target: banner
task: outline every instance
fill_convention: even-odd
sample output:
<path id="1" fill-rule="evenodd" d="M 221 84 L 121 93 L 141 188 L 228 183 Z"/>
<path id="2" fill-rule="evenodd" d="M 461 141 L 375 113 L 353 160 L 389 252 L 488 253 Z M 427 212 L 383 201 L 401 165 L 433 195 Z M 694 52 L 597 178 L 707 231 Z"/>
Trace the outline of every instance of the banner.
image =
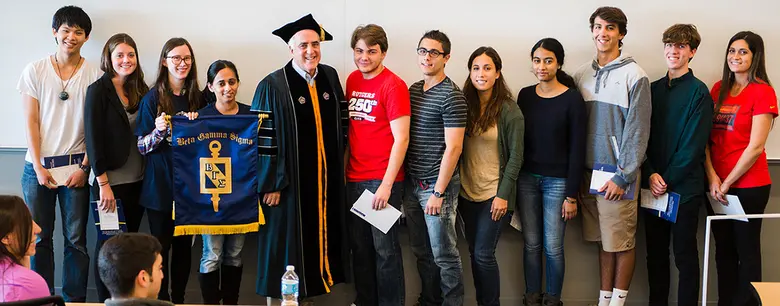
<path id="1" fill-rule="evenodd" d="M 174 218 L 175 229 L 174 236 L 207 234 L 212 235 L 239 234 L 258 231 L 259 225 L 265 223 L 257 192 L 257 134 L 259 117 L 254 115 L 234 115 L 230 116 L 205 116 L 192 121 L 183 116 L 175 116 L 171 118 L 171 141 L 173 150 Z"/>

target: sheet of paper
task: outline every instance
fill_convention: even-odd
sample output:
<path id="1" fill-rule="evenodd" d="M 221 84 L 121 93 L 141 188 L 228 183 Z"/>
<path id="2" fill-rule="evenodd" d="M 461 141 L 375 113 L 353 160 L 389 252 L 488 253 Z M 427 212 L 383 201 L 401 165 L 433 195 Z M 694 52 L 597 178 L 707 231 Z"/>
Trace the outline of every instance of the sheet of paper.
<path id="1" fill-rule="evenodd" d="M 107 212 L 99 208 L 98 207 L 98 211 L 100 226 L 100 230 L 104 231 L 109 230 L 120 230 L 119 223 L 119 219 L 118 210 L 114 210 L 113 212 Z"/>
<path id="2" fill-rule="evenodd" d="M 711 197 L 710 193 L 706 193 L 711 206 L 716 214 L 725 215 L 744 215 L 745 213 L 738 196 L 732 195 L 726 195 L 726 199 L 729 205 L 725 205 L 716 199 Z M 747 218 L 737 218 L 733 219 L 745 222 L 749 222 Z"/>
<path id="3" fill-rule="evenodd" d="M 669 200 L 669 194 L 665 193 L 657 198 L 653 196 L 652 191 L 648 189 L 641 189 L 641 207 L 647 208 L 664 212 L 666 212 Z"/>
<path id="4" fill-rule="evenodd" d="M 374 210 L 372 207 L 372 202 L 374 194 L 368 190 L 364 190 L 363 194 L 359 197 L 350 210 L 351 212 L 386 234 L 389 230 L 401 216 L 401 212 L 394 207 L 389 205 L 385 208 L 381 210 Z"/>
<path id="5" fill-rule="evenodd" d="M 598 190 L 612 178 L 615 174 L 611 172 L 603 171 L 594 169 L 592 173 L 592 177 L 590 185 L 590 189 L 594 190 Z"/>
<path id="6" fill-rule="evenodd" d="M 78 164 L 73 164 L 75 165 L 71 165 L 53 168 L 48 169 L 53 178 L 57 183 L 58 186 L 64 186 L 66 181 L 70 176 L 72 174 L 76 171 L 81 171 Z"/>
<path id="7" fill-rule="evenodd" d="M 522 232 L 522 224 L 519 213 L 514 213 L 510 221 L 510 226 L 511 226 L 515 229 Z"/>

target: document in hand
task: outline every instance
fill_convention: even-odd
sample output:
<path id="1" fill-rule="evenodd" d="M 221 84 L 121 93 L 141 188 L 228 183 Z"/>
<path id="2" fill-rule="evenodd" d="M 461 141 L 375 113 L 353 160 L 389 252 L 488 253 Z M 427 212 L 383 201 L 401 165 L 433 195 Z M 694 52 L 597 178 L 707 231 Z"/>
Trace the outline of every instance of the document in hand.
<path id="1" fill-rule="evenodd" d="M 669 197 L 669 193 L 664 193 L 663 195 L 656 197 L 653 195 L 651 190 L 647 189 L 641 189 L 641 198 L 640 202 L 641 207 L 647 208 L 653 210 L 662 211 L 666 211 L 668 204 Z"/>
<path id="2" fill-rule="evenodd" d="M 594 194 L 605 195 L 605 192 L 599 192 L 598 190 L 614 176 L 617 170 L 617 166 L 606 164 L 596 163 L 595 162 L 590 185 L 590 194 Z M 631 200 L 635 199 L 635 192 L 637 188 L 637 182 L 639 181 L 635 181 L 628 185 L 622 198 L 622 199 Z"/>
<path id="3" fill-rule="evenodd" d="M 53 178 L 57 184 L 57 186 L 65 186 L 66 181 L 71 175 L 77 171 L 81 171 L 78 165 L 70 165 L 54 168 L 48 169 Z"/>
<path id="4" fill-rule="evenodd" d="M 374 194 L 368 190 L 364 190 L 362 194 L 354 204 L 350 210 L 351 212 L 386 234 L 389 230 L 401 216 L 401 212 L 394 207 L 389 205 L 385 208 L 380 210 L 373 210 L 372 203 Z"/>
<path id="5" fill-rule="evenodd" d="M 45 157 L 42 160 L 42 165 L 47 169 L 57 184 L 57 186 L 64 186 L 70 176 L 77 171 L 81 171 L 79 166 L 83 161 L 85 154 L 83 153 L 79 153 L 77 154 L 72 154 L 55 156 Z"/>
<path id="6" fill-rule="evenodd" d="M 116 210 L 113 212 L 106 212 L 99 208 L 98 201 L 91 202 L 91 208 L 93 211 L 93 217 L 96 223 L 98 240 L 103 241 L 113 236 L 123 232 L 127 232 L 127 227 L 124 216 L 122 203 L 120 199 L 116 199 Z"/>
<path id="7" fill-rule="evenodd" d="M 711 197 L 710 193 L 706 193 L 711 206 L 715 214 L 726 215 L 745 215 L 745 213 L 738 196 L 734 195 L 726 195 L 726 199 L 728 203 L 728 205 L 725 204 L 712 197 Z M 748 222 L 748 218 L 736 218 L 733 220 L 740 220 L 738 221 Z"/>
<path id="8" fill-rule="evenodd" d="M 660 218 L 675 223 L 677 218 L 680 200 L 680 195 L 673 192 L 668 192 L 657 198 L 653 196 L 651 191 L 647 189 L 641 189 L 640 205 L 644 208 L 650 210 Z"/>

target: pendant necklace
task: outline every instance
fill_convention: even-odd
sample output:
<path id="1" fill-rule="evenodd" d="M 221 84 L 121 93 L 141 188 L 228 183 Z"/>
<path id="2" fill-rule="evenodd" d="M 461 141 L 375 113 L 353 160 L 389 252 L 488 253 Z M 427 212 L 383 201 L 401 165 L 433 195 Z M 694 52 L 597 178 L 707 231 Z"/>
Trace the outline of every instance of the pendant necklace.
<path id="1" fill-rule="evenodd" d="M 80 64 L 84 57 L 80 57 L 79 61 L 68 79 L 62 88 L 62 90 L 59 95 L 59 98 L 63 101 L 65 101 L 69 99 L 69 95 L 66 90 L 66 89 L 70 82 L 73 76 L 74 76 L 78 69 Z M 58 74 L 60 78 L 60 82 L 62 82 L 62 76 L 60 72 L 57 55 L 55 54 L 54 54 L 56 66 L 57 68 L 57 74 Z"/>

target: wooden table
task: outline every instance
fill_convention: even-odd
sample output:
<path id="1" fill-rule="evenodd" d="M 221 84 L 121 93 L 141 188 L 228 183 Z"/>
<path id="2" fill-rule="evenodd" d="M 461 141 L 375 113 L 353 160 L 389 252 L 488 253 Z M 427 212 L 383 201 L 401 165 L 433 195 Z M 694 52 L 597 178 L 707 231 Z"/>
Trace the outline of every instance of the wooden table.
<path id="1" fill-rule="evenodd" d="M 105 304 L 101 303 L 74 303 L 66 302 L 66 306 L 105 306 Z M 205 305 L 191 304 L 178 304 L 175 306 L 203 306 Z"/>
<path id="2" fill-rule="evenodd" d="M 774 282 L 753 282 L 751 283 L 758 293 L 762 305 L 780 305 L 780 283 Z"/>

